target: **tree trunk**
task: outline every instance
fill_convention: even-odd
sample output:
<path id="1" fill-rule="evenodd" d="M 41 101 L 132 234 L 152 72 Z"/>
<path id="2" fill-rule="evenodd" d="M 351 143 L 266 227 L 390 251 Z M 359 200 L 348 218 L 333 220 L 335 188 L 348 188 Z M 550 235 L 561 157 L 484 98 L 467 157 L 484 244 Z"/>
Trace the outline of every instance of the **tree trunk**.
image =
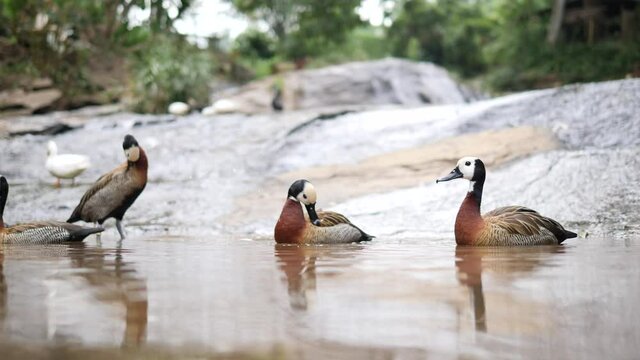
<path id="1" fill-rule="evenodd" d="M 633 40 L 635 30 L 634 26 L 635 18 L 635 13 L 634 9 L 627 9 L 623 8 L 621 14 L 621 34 L 623 40 Z"/>
<path id="2" fill-rule="evenodd" d="M 559 37 L 560 32 L 562 23 L 563 22 L 566 0 L 554 0 L 551 18 L 548 30 L 547 38 L 547 42 L 552 45 L 556 44 Z"/>

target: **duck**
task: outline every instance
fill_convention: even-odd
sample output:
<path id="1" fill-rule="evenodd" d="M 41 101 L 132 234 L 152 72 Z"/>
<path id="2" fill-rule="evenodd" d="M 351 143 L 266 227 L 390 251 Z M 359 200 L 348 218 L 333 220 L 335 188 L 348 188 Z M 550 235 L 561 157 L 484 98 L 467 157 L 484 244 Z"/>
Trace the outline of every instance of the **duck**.
<path id="1" fill-rule="evenodd" d="M 352 223 L 343 215 L 335 212 L 321 211 L 316 212 L 315 208 L 317 196 L 314 186 L 307 180 L 301 179 L 295 181 L 290 187 L 281 213 L 274 230 L 274 236 L 277 243 L 298 244 L 322 244 L 359 242 L 372 240 L 374 237 L 366 233 Z M 302 206 L 306 207 L 306 215 L 303 211 Z"/>
<path id="2" fill-rule="evenodd" d="M 522 206 L 508 206 L 498 208 L 481 215 L 480 211 L 483 189 L 486 175 L 485 164 L 478 157 L 463 157 L 458 161 L 457 165 L 447 176 L 437 179 L 436 183 L 462 178 L 470 181 L 469 190 L 461 205 L 456 218 L 455 227 L 455 237 L 457 245 L 486 246 L 518 246 L 541 245 L 557 245 L 570 238 L 575 238 L 577 234 L 567 230 L 555 220 L 544 216 L 533 210 Z"/>
<path id="3" fill-rule="evenodd" d="M 56 143 L 52 140 L 50 140 L 47 145 L 47 159 L 45 165 L 45 167 L 56 179 L 55 187 L 60 187 L 61 179 L 72 179 L 72 185 L 75 185 L 75 178 L 81 174 L 92 165 L 88 156 L 75 154 L 58 154 L 58 149 Z"/>
<path id="4" fill-rule="evenodd" d="M 126 161 L 111 171 L 101 176 L 85 193 L 67 221 L 70 224 L 81 220 L 102 225 L 104 221 L 110 218 L 116 218 L 116 227 L 122 240 L 126 238 L 126 234 L 122 221 L 126 212 L 146 187 L 147 182 L 148 160 L 145 152 L 139 145 L 134 136 L 128 134 L 124 137 L 123 145 Z"/>
<path id="5" fill-rule="evenodd" d="M 4 211 L 8 197 L 9 189 L 9 185 L 7 180 L 4 176 L 0 176 L 0 244 L 51 244 L 74 241 L 82 241 L 89 235 L 102 232 L 104 229 L 100 227 L 91 227 L 89 228 L 64 222 L 52 221 L 44 221 L 19 224 L 11 226 L 5 226 L 3 219 Z"/>

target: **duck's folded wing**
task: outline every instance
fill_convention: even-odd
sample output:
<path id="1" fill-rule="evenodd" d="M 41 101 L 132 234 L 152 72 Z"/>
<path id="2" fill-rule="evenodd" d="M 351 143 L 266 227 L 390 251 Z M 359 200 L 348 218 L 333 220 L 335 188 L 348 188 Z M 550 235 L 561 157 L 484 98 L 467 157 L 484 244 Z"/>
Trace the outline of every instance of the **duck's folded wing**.
<path id="1" fill-rule="evenodd" d="M 541 215 L 534 210 L 520 206 L 508 206 L 495 209 L 486 213 L 483 217 L 486 222 L 504 229 L 510 233 L 530 236 L 539 235 L 546 229 L 555 235 L 559 239 L 566 239 L 565 230 L 557 221 Z"/>
<path id="2" fill-rule="evenodd" d="M 126 169 L 126 164 L 123 164 L 110 172 L 103 175 L 87 190 L 74 210 L 67 222 L 73 222 L 77 221 L 81 219 L 81 214 L 82 210 L 87 202 L 97 193 L 109 185 L 115 177 L 123 173 Z"/>
<path id="3" fill-rule="evenodd" d="M 350 221 L 343 215 L 335 212 L 327 211 L 318 211 L 317 213 L 320 220 L 319 226 L 322 227 L 334 226 L 340 224 L 348 224 L 352 225 Z"/>

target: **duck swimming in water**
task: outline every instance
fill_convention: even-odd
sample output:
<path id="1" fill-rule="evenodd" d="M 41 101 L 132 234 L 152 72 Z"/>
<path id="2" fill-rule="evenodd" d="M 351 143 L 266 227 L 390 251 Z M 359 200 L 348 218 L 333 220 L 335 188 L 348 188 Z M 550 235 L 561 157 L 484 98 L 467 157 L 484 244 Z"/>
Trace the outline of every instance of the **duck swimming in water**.
<path id="1" fill-rule="evenodd" d="M 367 234 L 353 224 L 344 216 L 338 213 L 326 211 L 315 211 L 316 200 L 316 192 L 314 186 L 306 180 L 297 180 L 290 186 L 287 197 L 280 216 L 274 230 L 274 236 L 277 243 L 303 244 L 324 243 L 348 243 L 372 240 L 373 236 Z M 302 205 L 306 208 L 308 216 L 303 212 Z"/>
<path id="2" fill-rule="evenodd" d="M 100 227 L 92 228 L 87 228 L 76 225 L 63 222 L 51 221 L 46 221 L 20 224 L 12 226 L 5 227 L 3 220 L 3 216 L 4 210 L 8 196 L 9 188 L 8 182 L 4 176 L 0 176 L 0 244 L 48 244 L 59 243 L 69 241 L 81 241 L 88 236 L 92 234 L 102 232 L 104 229 Z"/>
<path id="3" fill-rule="evenodd" d="M 54 176 L 56 177 L 55 187 L 60 187 L 60 179 L 72 179 L 72 186 L 75 182 L 75 177 L 78 176 L 91 166 L 89 157 L 83 155 L 71 154 L 58 154 L 57 144 L 52 140 L 48 142 L 47 151 L 47 159 L 45 165 L 46 169 Z"/>
<path id="4" fill-rule="evenodd" d="M 126 135 L 122 144 L 127 161 L 108 173 L 100 177 L 84 195 L 70 217 L 67 222 L 72 223 L 80 220 L 102 224 L 107 218 L 115 218 L 118 231 L 123 240 L 126 236 L 122 223 L 123 217 L 128 209 L 134 202 L 146 186 L 147 180 L 148 160 L 145 152 L 139 145 L 136 139 L 131 135 Z"/>
<path id="5" fill-rule="evenodd" d="M 458 161 L 457 165 L 450 174 L 435 181 L 440 182 L 463 178 L 470 181 L 470 187 L 457 215 L 455 225 L 455 236 L 457 245 L 494 246 L 542 245 L 559 244 L 569 238 L 575 238 L 577 234 L 564 229 L 557 221 L 541 215 L 537 212 L 528 208 L 520 206 L 510 206 L 498 208 L 489 212 L 482 216 L 480 211 L 483 188 L 486 174 L 484 164 L 480 159 L 473 157 L 464 157 Z"/>

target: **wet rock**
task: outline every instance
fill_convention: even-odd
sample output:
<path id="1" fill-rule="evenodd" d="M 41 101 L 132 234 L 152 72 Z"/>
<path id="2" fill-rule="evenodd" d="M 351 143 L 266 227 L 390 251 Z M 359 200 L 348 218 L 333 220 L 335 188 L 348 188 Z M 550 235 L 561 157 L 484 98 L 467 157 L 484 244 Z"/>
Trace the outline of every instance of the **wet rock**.
<path id="1" fill-rule="evenodd" d="M 50 88 L 36 91 L 26 91 L 21 89 L 9 91 L 0 92 L 0 111 L 9 110 L 24 110 L 25 113 L 34 113 L 41 109 L 50 107 L 54 103 L 61 98 L 62 94 L 59 90 Z"/>
<path id="2" fill-rule="evenodd" d="M 222 92 L 218 97 L 235 103 L 237 112 L 252 114 L 259 113 L 268 113 L 274 110 L 273 100 L 278 99 L 278 107 L 286 110 L 319 109 L 326 107 L 333 107 L 358 105 L 377 106 L 394 104 L 399 105 L 418 106 L 428 104 L 444 104 L 463 103 L 479 99 L 481 95 L 472 92 L 459 84 L 442 68 L 430 63 L 419 63 L 403 60 L 390 58 L 383 60 L 351 63 L 310 70 L 294 71 L 251 83 L 239 89 Z"/>
<path id="3" fill-rule="evenodd" d="M 57 135 L 83 126 L 91 120 L 120 112 L 124 109 L 121 104 L 113 104 L 111 105 L 96 106 L 86 107 L 78 110 L 58 112 L 43 115 L 0 118 L 0 138 L 5 137 L 28 135 Z"/>
<path id="4" fill-rule="evenodd" d="M 188 114 L 190 110 L 190 106 L 186 103 L 182 102 L 172 102 L 168 107 L 168 113 L 174 115 L 182 116 Z"/>
<path id="5" fill-rule="evenodd" d="M 527 93 L 535 96 L 492 107 L 473 119 L 461 125 L 460 131 L 469 132 L 501 128 L 507 126 L 529 125 L 546 127 L 554 130 L 559 139 L 567 146 L 573 149 L 580 149 L 589 147 L 604 148 L 613 148 L 640 145 L 640 123 L 638 119 L 640 108 L 640 78 L 626 80 L 564 86 L 560 88 Z"/>

